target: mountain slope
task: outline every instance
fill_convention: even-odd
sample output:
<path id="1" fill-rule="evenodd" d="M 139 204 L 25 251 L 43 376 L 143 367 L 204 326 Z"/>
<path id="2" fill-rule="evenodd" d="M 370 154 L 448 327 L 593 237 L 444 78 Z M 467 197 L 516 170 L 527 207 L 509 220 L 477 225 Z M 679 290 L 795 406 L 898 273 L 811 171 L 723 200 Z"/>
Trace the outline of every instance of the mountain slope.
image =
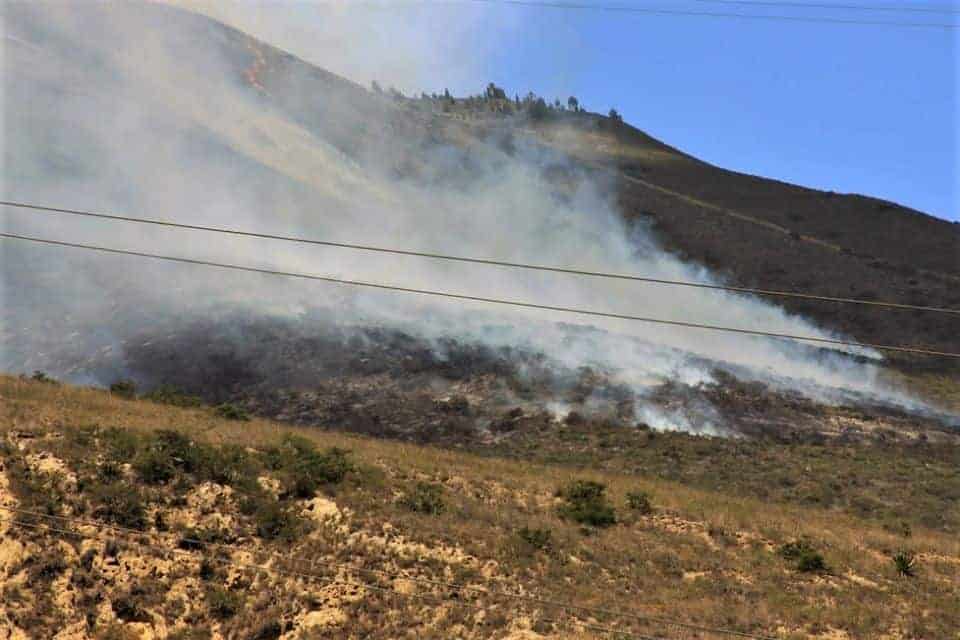
<path id="1" fill-rule="evenodd" d="M 354 153 L 363 140 L 384 135 L 412 141 L 401 157 L 382 158 L 394 170 L 412 172 L 410 156 L 416 157 L 417 140 L 439 138 L 462 146 L 497 138 L 505 127 L 535 143 L 559 150 L 582 163 L 581 169 L 596 169 L 616 186 L 623 213 L 628 220 L 652 223 L 666 246 L 723 274 L 735 285 L 959 309 L 960 299 L 956 286 L 960 275 L 960 226 L 890 203 L 862 196 L 823 192 L 717 168 L 674 149 L 628 125 L 618 125 L 597 114 L 560 113 L 547 123 L 535 123 L 478 108 L 443 108 L 435 101 L 398 99 L 366 91 L 265 44 L 251 40 L 246 43 L 254 51 L 248 79 L 265 101 L 311 129 L 333 138 L 346 153 Z M 889 311 L 844 305 L 778 299 L 776 303 L 866 343 L 924 345 L 947 351 L 960 351 L 954 318 L 929 312 Z M 348 95 L 357 119 L 343 122 L 341 109 L 324 106 L 328 96 Z M 896 358 L 903 366 L 952 370 L 957 366 L 950 361 Z"/>
<path id="2" fill-rule="evenodd" d="M 551 111 L 542 119 L 507 107 L 503 99 L 411 99 L 364 89 L 207 18 L 161 5 L 131 4 L 120 7 L 6 6 L 9 44 L 4 69 L 9 135 L 5 152 L 7 198 L 300 236 L 714 282 L 714 272 L 734 283 L 847 295 L 898 297 L 906 272 L 877 279 L 884 267 L 816 238 L 792 237 L 745 199 L 746 212 L 704 200 L 726 184 L 732 199 L 753 181 L 709 167 L 631 128 L 592 114 Z M 512 403 L 534 401 L 562 416 L 571 405 L 630 423 L 711 431 L 730 426 L 711 389 L 732 378 L 763 383 L 787 410 L 769 428 L 786 430 L 820 420 L 820 409 L 804 402 L 885 403 L 884 418 L 924 408 L 884 377 L 875 353 L 856 361 L 829 351 L 681 329 L 494 310 L 479 304 L 430 303 L 417 298 L 368 294 L 137 260 L 10 244 L 4 255 L 4 286 L 20 305 L 5 305 L 6 369 L 48 369 L 56 375 L 107 385 L 121 377 L 135 378 L 144 388 L 176 383 L 210 399 L 255 399 L 258 409 L 276 393 L 312 393 L 330 377 L 388 375 L 392 386 L 410 366 L 385 363 L 392 348 L 420 368 L 423 393 L 435 393 L 456 378 L 486 388 L 494 412 Z M 133 249 L 425 288 L 827 337 L 834 331 L 875 342 L 952 348 L 957 336 L 944 316 L 856 309 L 852 306 L 760 300 L 720 293 L 582 280 L 326 250 L 63 218 L 9 210 L 4 221 L 18 231 Z M 926 270 L 915 276 L 928 304 L 948 304 L 949 276 Z M 799 198 L 804 190 L 762 180 L 756 185 L 763 198 Z M 310 360 L 292 366 L 276 354 L 310 354 L 338 365 L 327 368 Z M 379 408 L 369 422 L 388 430 Z M 934 234 L 914 230 L 920 244 Z M 482 411 L 475 428 L 490 427 Z"/>

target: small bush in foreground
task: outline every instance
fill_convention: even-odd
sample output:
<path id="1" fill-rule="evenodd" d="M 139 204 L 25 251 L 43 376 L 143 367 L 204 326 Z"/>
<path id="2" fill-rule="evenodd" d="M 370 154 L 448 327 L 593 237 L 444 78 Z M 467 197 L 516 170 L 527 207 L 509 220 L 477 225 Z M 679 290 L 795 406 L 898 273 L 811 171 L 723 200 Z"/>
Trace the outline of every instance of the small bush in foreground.
<path id="1" fill-rule="evenodd" d="M 642 491 L 627 492 L 626 499 L 628 508 L 643 515 L 647 515 L 653 512 L 653 506 L 649 494 Z"/>
<path id="2" fill-rule="evenodd" d="M 604 484 L 587 480 L 575 480 L 557 491 L 557 496 L 563 498 L 565 503 L 558 507 L 558 514 L 562 517 L 579 523 L 596 527 L 608 527 L 617 523 L 614 508 L 606 501 Z"/>
<path id="3" fill-rule="evenodd" d="M 59 384 L 57 380 L 51 377 L 44 372 L 37 370 L 32 375 L 30 379 L 36 382 L 39 382 L 47 384 Z"/>
<path id="4" fill-rule="evenodd" d="M 216 415 L 227 420 L 244 421 L 248 421 L 250 417 L 249 413 L 243 408 L 230 403 L 223 403 L 214 408 Z"/>
<path id="5" fill-rule="evenodd" d="M 251 511 L 258 536 L 264 539 L 290 541 L 295 539 L 306 530 L 307 524 L 304 520 L 293 513 L 291 509 L 281 503 L 269 498 L 256 498 L 244 505 L 244 510 Z"/>
<path id="6" fill-rule="evenodd" d="M 146 526 L 146 515 L 142 496 L 135 487 L 120 483 L 95 486 L 91 492 L 91 498 L 94 503 L 94 515 L 124 527 L 142 529 Z"/>
<path id="7" fill-rule="evenodd" d="M 279 446 L 269 449 L 266 453 L 267 466 L 278 473 L 285 487 L 285 491 L 299 498 L 308 498 L 313 496 L 321 484 L 338 484 L 355 468 L 348 458 L 348 451 L 334 447 L 321 452 L 317 451 L 313 442 L 305 438 L 287 435 Z"/>
<path id="8" fill-rule="evenodd" d="M 142 480 L 148 484 L 164 484 L 173 478 L 176 474 L 177 470 L 173 460 L 167 452 L 155 448 L 151 448 L 139 453 L 131 464 Z"/>
<path id="9" fill-rule="evenodd" d="M 117 396 L 128 399 L 133 399 L 136 395 L 136 386 L 134 382 L 130 380 L 121 380 L 111 384 L 109 388 L 110 393 Z"/>
<path id="10" fill-rule="evenodd" d="M 518 538 L 524 543 L 535 550 L 544 551 L 548 551 L 553 547 L 552 533 L 549 529 L 521 527 L 517 532 Z"/>
<path id="11" fill-rule="evenodd" d="M 445 504 L 443 500 L 443 488 L 439 485 L 423 482 L 418 482 L 412 489 L 407 491 L 400 499 L 399 504 L 412 511 L 431 515 L 435 515 L 441 513 L 445 510 Z"/>
<path id="12" fill-rule="evenodd" d="M 106 451 L 109 460 L 121 464 L 128 462 L 135 456 L 139 446 L 139 438 L 131 431 L 126 429 L 115 427 L 110 427 L 99 432 L 99 438 Z"/>
<path id="13" fill-rule="evenodd" d="M 47 581 L 52 580 L 63 573 L 67 568 L 67 563 L 61 551 L 55 548 L 45 550 L 37 557 L 30 559 L 30 563 L 29 576 L 31 581 L 37 581 L 42 580 Z"/>
<path id="14" fill-rule="evenodd" d="M 827 566 L 822 554 L 815 549 L 810 541 L 805 539 L 799 539 L 782 545 L 778 554 L 787 559 L 793 561 L 795 569 L 802 572 L 822 572 L 827 570 Z"/>
<path id="15" fill-rule="evenodd" d="M 896 570 L 899 575 L 910 577 L 915 575 L 916 567 L 916 557 L 914 553 L 904 550 L 900 550 L 891 557 Z"/>
<path id="16" fill-rule="evenodd" d="M 210 586 L 206 592 L 206 601 L 212 616 L 217 619 L 224 620 L 232 617 L 237 614 L 243 605 L 243 601 L 242 597 L 239 593 L 215 586 Z"/>
<path id="17" fill-rule="evenodd" d="M 200 398 L 186 394 L 181 390 L 171 385 L 162 385 L 142 396 L 143 399 L 158 403 L 181 407 L 196 407 L 202 404 Z"/>

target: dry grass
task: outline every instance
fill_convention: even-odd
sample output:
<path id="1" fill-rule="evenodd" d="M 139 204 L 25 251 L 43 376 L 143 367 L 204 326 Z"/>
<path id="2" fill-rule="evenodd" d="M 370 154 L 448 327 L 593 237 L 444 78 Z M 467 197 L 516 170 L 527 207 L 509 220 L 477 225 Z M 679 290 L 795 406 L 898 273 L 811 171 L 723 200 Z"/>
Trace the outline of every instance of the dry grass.
<path id="1" fill-rule="evenodd" d="M 295 433 L 323 447 L 345 447 L 361 469 L 332 493 L 333 509 L 343 515 L 342 528 L 322 528 L 283 551 L 291 557 L 329 558 L 343 563 L 348 578 L 359 579 L 358 567 L 390 568 L 409 576 L 466 583 L 482 588 L 519 590 L 582 605 L 626 610 L 782 637 L 813 637 L 841 631 L 851 638 L 909 637 L 946 638 L 960 626 L 960 542 L 951 534 L 917 527 L 908 539 L 850 515 L 738 497 L 658 479 L 603 472 L 578 473 L 567 467 L 485 457 L 261 421 L 238 422 L 218 419 L 211 409 L 187 409 L 120 399 L 105 392 L 0 377 L 0 417 L 4 431 L 67 434 L 80 427 L 121 427 L 146 434 L 162 428 L 180 430 L 203 442 L 240 444 L 256 450 L 276 444 L 284 434 Z M 556 637 L 572 637 L 573 616 L 545 607 L 480 596 L 474 602 L 486 611 L 482 623 L 474 610 L 424 604 L 399 595 L 367 593 L 354 599 L 339 597 L 336 608 L 345 618 L 317 637 L 394 637 L 410 626 L 424 637 L 506 637 L 523 625 Z M 604 482 L 619 523 L 604 530 L 586 530 L 557 516 L 554 492 L 576 476 Z M 247 600 L 256 601 L 273 589 L 283 593 L 288 611 L 279 618 L 291 623 L 311 613 L 327 611 L 320 602 L 322 588 L 270 577 L 229 583 Z M 780 545 L 800 537 L 808 537 L 825 556 L 829 574 L 799 574 L 776 552 Z M 396 497 L 422 481 L 443 485 L 444 510 L 432 516 L 400 506 Z M 92 452 L 68 445 L 70 438 L 31 439 L 29 451 L 49 449 L 76 470 Z M 676 638 L 678 627 L 644 625 L 597 614 L 600 624 Z M 899 577 L 890 556 L 903 547 L 917 554 L 917 576 Z M 648 516 L 626 508 L 628 492 L 647 491 L 656 510 Z M 387 584 L 399 593 L 412 589 L 450 600 L 450 590 L 400 582 Z M 549 530 L 550 544 L 535 548 L 517 534 L 521 528 Z M 242 543 L 259 550 L 277 543 L 254 538 L 239 525 Z M 166 508 L 163 494 L 152 494 L 150 510 Z M 224 513 L 242 523 L 244 518 L 223 506 Z M 13 592 L 15 581 L 8 576 L 5 593 Z M 546 621 L 556 617 L 565 620 L 560 626 Z"/>

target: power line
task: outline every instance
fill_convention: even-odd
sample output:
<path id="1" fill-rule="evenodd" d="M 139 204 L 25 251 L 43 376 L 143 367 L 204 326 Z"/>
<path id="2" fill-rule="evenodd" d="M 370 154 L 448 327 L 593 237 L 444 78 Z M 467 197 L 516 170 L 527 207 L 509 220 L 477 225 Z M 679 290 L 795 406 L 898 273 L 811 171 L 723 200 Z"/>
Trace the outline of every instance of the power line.
<path id="1" fill-rule="evenodd" d="M 0 232 L 0 237 L 57 246 L 77 248 L 115 254 L 149 258 L 180 263 L 215 267 L 234 270 L 341 284 L 469 301 L 590 316 L 650 323 L 663 325 L 733 333 L 802 342 L 825 344 L 857 348 L 953 358 L 960 359 L 960 353 L 944 352 L 922 347 L 909 347 L 877 344 L 739 328 L 608 312 L 485 297 L 371 282 L 244 266 L 240 265 L 156 254 L 91 245 L 46 239 Z"/>
<path id="2" fill-rule="evenodd" d="M 484 606 L 464 601 L 452 601 L 442 596 L 399 592 L 395 590 L 361 581 L 354 582 L 332 579 L 313 573 L 276 567 L 266 567 L 259 564 L 214 557 L 213 560 L 222 564 L 249 569 L 268 575 L 272 573 L 311 580 L 322 580 L 329 584 L 335 584 L 359 587 L 366 590 L 377 591 L 400 597 L 438 602 L 450 605 L 482 611 L 487 611 Z M 68 523 L 77 522 L 110 530 L 123 535 L 145 537 L 148 533 L 96 521 L 41 514 L 35 512 L 24 512 L 33 516 L 64 521 Z M 8 523 L 22 528 L 45 530 L 87 539 L 96 538 L 93 535 L 45 524 L 12 519 Z M 589 630 L 602 632 L 621 638 L 634 638 L 638 640 L 667 640 L 663 638 L 643 635 L 577 620 L 578 624 Z M 133 544 L 162 553 L 194 557 L 192 553 L 182 549 L 165 547 L 140 540 L 132 539 Z M 182 540 L 204 547 L 224 548 L 233 551 L 247 551 L 240 547 L 184 538 Z M 418 578 L 392 573 L 392 577 L 412 582 L 419 582 Z M 773 640 L 775 639 L 732 632 L 728 632 L 742 637 L 760 640 Z M 562 620 L 541 616 L 540 621 L 556 624 L 562 624 Z M 0 510 L 16 513 L 24 513 L 23 510 L 0 506 Z M 345 563 L 337 565 L 353 569 L 359 568 Z M 693 629 L 711 630 L 705 627 L 700 628 L 690 624 Z M 467 585 L 450 585 L 461 588 Z M 486 595 L 497 595 L 488 591 Z M 280 554 L 269 552 L 275 557 Z"/>
<path id="3" fill-rule="evenodd" d="M 742 293 L 755 295 L 863 305 L 885 308 L 943 313 L 960 315 L 960 309 L 916 305 L 777 290 L 711 284 L 589 270 L 522 263 L 491 259 L 468 257 L 359 244 L 253 232 L 221 227 L 206 226 L 72 209 L 52 207 L 12 201 L 0 201 L 0 205 L 51 213 L 57 213 L 111 220 L 255 238 L 293 242 L 297 243 L 450 261 L 612 279 Z"/>
<path id="4" fill-rule="evenodd" d="M 917 28 L 956 29 L 958 25 L 947 23 L 877 21 L 778 15 L 769 15 L 676 10 L 628 6 L 601 5 L 565 2 L 555 2 L 547 0 L 461 0 L 467 2 L 486 4 L 498 4 L 540 8 L 574 10 L 590 10 L 607 12 L 636 13 L 651 15 L 723 18 L 808 23 L 817 23 L 850 25 L 904 27 Z"/>
<path id="5" fill-rule="evenodd" d="M 754 0 L 689 0 L 694 2 L 731 5 L 807 9 L 823 9 L 849 11 L 872 11 L 956 15 L 960 12 L 955 9 L 937 6 L 889 6 L 858 4 L 836 4 Z"/>

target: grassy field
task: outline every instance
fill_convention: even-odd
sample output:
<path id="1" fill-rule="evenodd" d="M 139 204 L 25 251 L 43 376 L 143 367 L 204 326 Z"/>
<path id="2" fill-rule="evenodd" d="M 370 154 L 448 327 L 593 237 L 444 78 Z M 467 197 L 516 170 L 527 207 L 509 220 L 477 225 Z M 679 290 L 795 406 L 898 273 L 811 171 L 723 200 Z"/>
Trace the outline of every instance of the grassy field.
<path id="1" fill-rule="evenodd" d="M 894 531 L 907 527 L 921 526 L 957 535 L 960 530 L 960 450 L 956 444 L 918 439 L 912 440 L 840 439 L 813 435 L 782 441 L 775 439 L 706 437 L 682 433 L 618 428 L 583 420 L 527 430 L 521 427 L 511 437 L 476 449 L 486 454 L 579 469 L 620 473 L 674 482 L 704 490 L 780 504 L 819 508 L 868 520 Z"/>
<path id="2" fill-rule="evenodd" d="M 447 451 L 256 420 L 228 420 L 209 408 L 182 408 L 115 396 L 103 391 L 4 377 L 0 381 L 4 473 L 0 488 L 0 505 L 42 515 L 17 515 L 37 528 L 10 525 L 10 511 L 0 519 L 0 570 L 3 574 L 0 622 L 24 630 L 22 637 L 44 637 L 69 628 L 74 637 L 284 638 L 401 637 L 451 638 L 615 637 L 601 627 L 665 638 L 728 637 L 604 612 L 572 611 L 541 602 L 551 600 L 781 638 L 957 638 L 960 627 L 960 540 L 942 521 L 930 526 L 909 517 L 903 527 L 857 515 L 855 509 L 766 498 L 665 477 L 662 466 L 621 464 L 636 453 L 624 447 L 600 465 L 548 452 L 531 460 Z M 880 450 L 865 457 L 821 447 L 821 474 L 863 473 L 880 459 Z M 863 480 L 872 483 L 888 472 L 908 482 L 916 467 L 897 461 Z M 112 529 L 49 517 L 82 518 L 134 531 Z M 874 498 L 896 502 L 890 478 Z M 749 460 L 730 457 L 729 472 L 747 468 Z M 536 597 L 541 601 L 504 596 L 500 592 Z"/>

